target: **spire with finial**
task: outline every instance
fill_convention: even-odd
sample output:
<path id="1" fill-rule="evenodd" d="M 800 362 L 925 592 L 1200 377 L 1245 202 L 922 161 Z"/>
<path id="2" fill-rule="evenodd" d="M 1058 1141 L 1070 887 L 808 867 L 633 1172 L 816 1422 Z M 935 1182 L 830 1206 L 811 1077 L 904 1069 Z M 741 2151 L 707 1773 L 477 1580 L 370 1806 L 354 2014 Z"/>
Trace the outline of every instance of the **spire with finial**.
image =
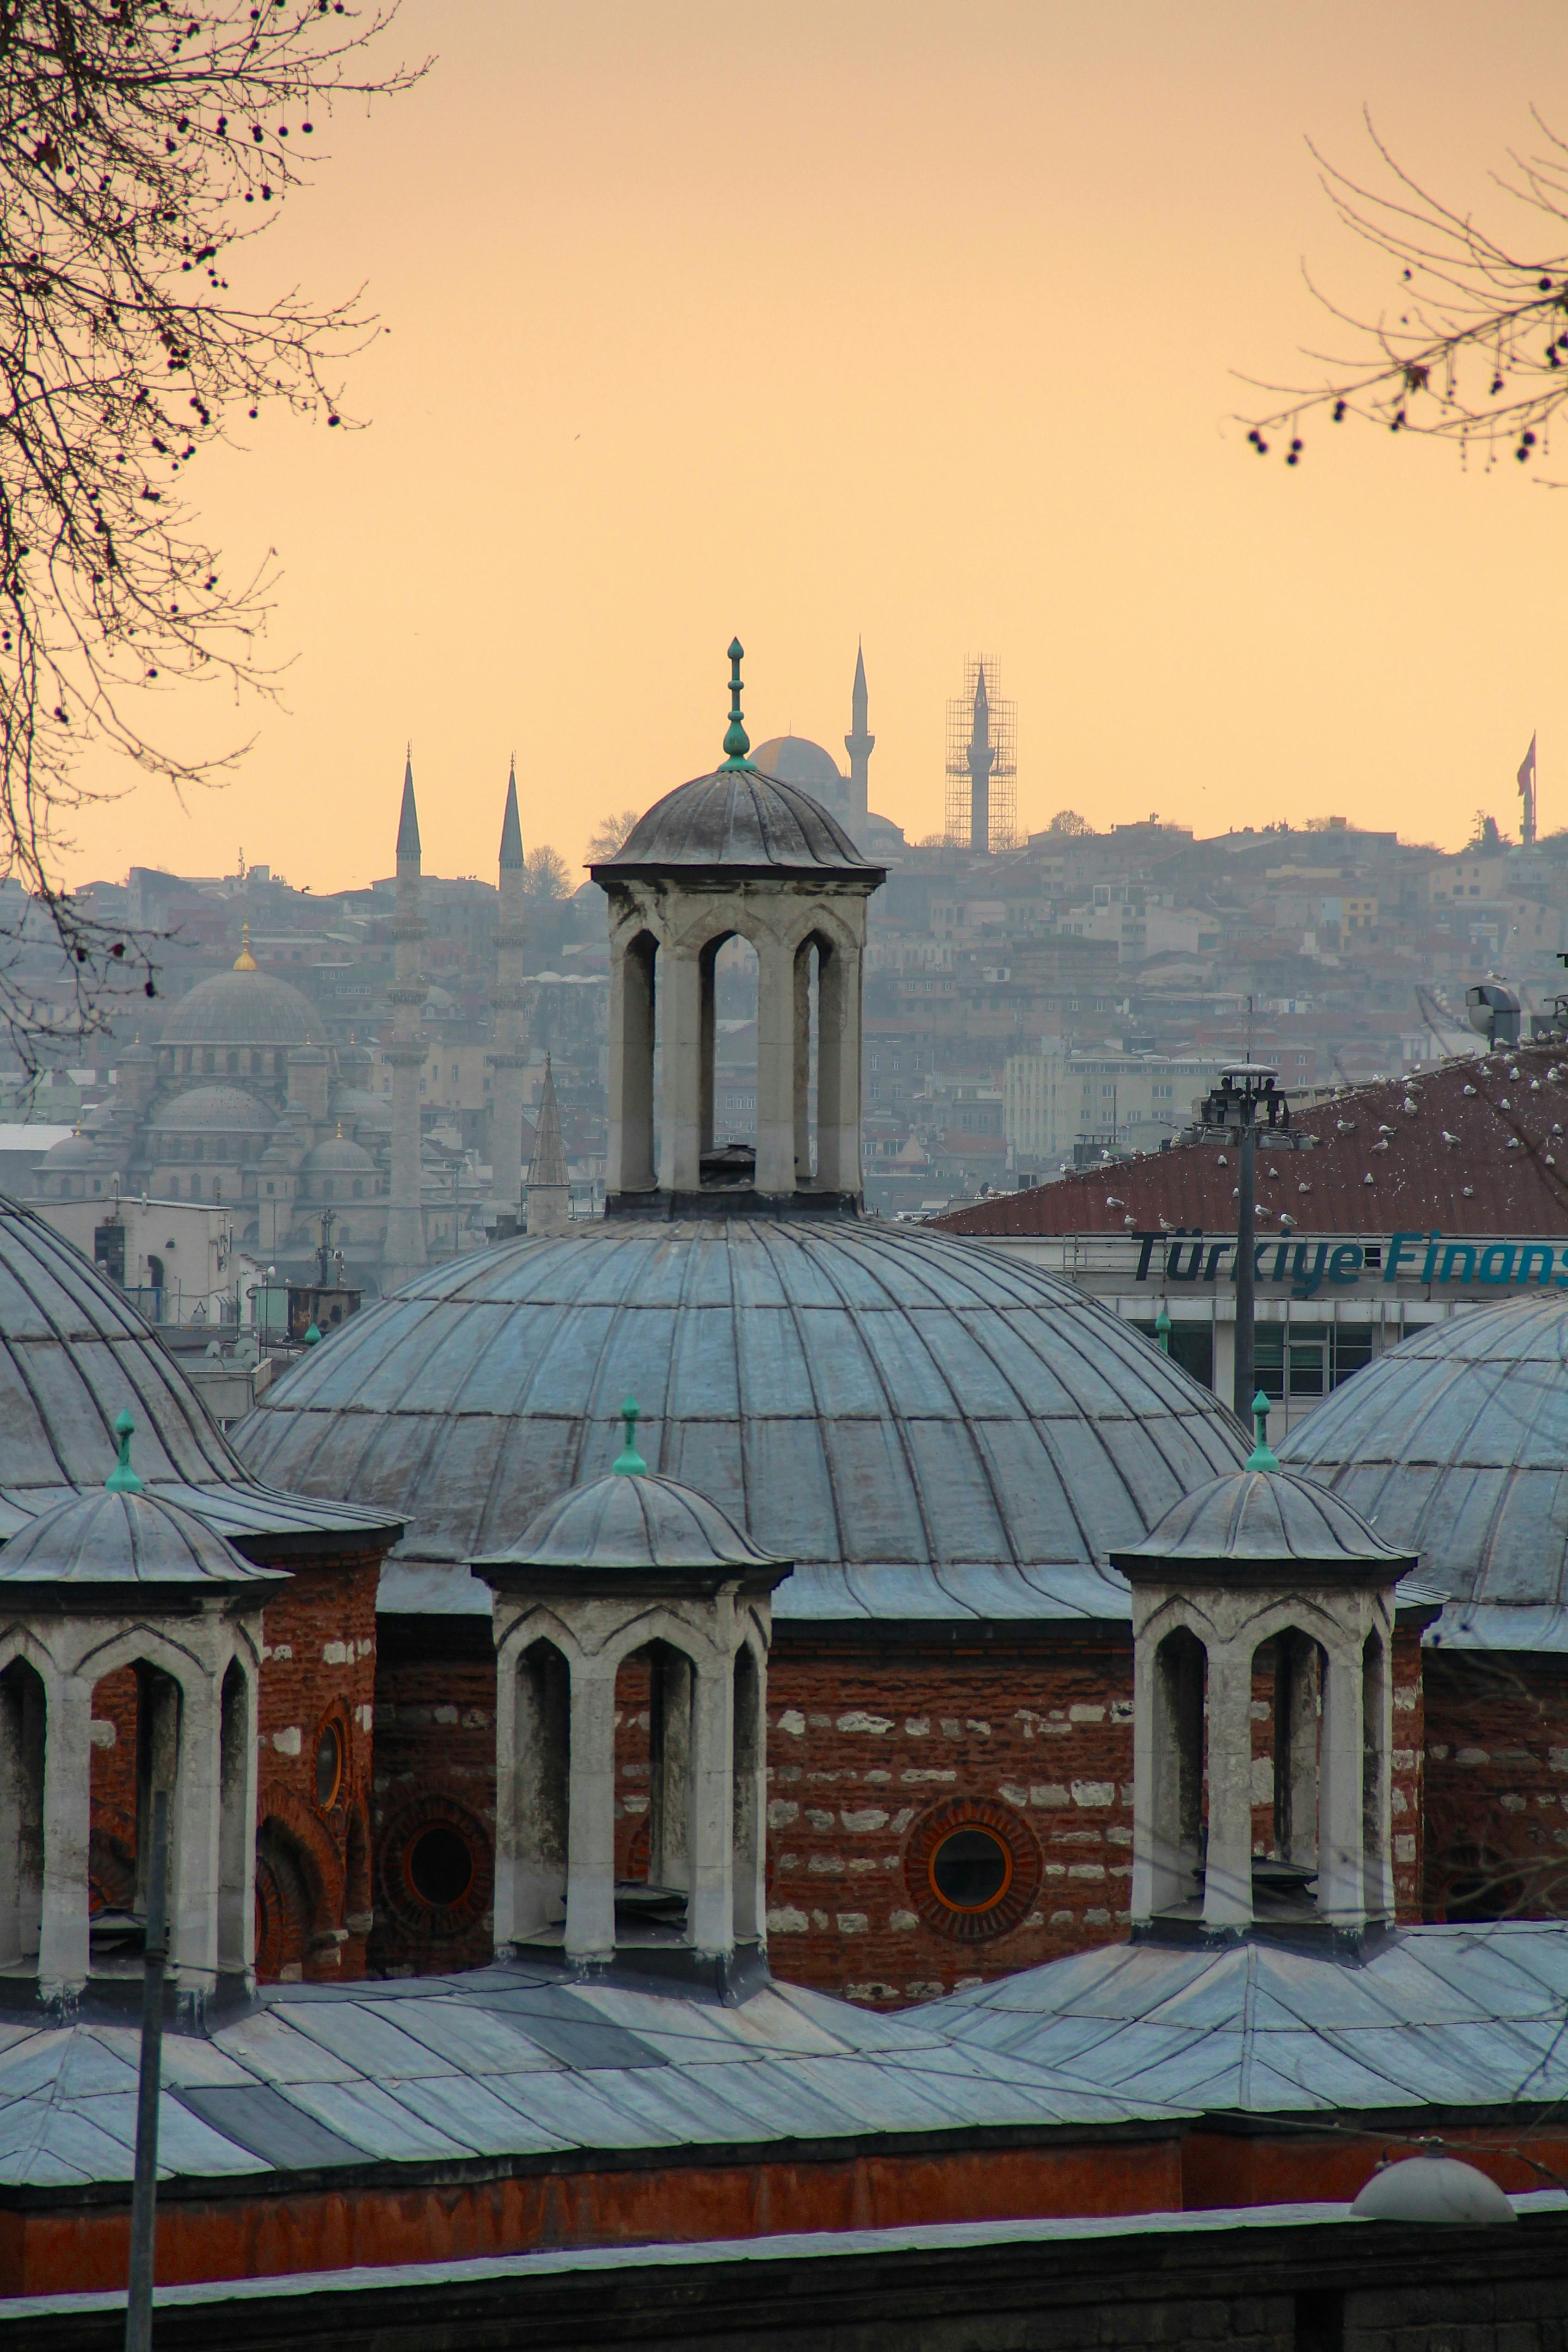
<path id="1" fill-rule="evenodd" d="M 723 764 L 726 769 L 738 769 L 749 766 L 750 741 L 743 722 L 741 708 L 742 683 L 740 670 L 744 650 L 737 637 L 732 640 L 728 652 L 732 673 L 730 682 L 731 708 L 723 746 L 726 755 Z"/>
<path id="2" fill-rule="evenodd" d="M 1276 1472 L 1281 1466 L 1268 1443 L 1267 1425 L 1270 1401 L 1260 1389 L 1254 1396 L 1251 1408 L 1255 1423 L 1255 1446 L 1244 1467 L 1249 1471 Z"/>
<path id="3" fill-rule="evenodd" d="M 118 1442 L 118 1456 L 116 1464 L 105 1480 L 106 1490 L 117 1493 L 138 1494 L 143 1492 L 143 1483 L 131 1465 L 131 1440 L 136 1425 L 128 1410 L 122 1409 L 113 1426 Z"/>
<path id="4" fill-rule="evenodd" d="M 235 971 L 255 972 L 258 968 L 251 950 L 248 919 L 242 923 L 242 940 L 241 951 L 233 967 Z"/>
<path id="5" fill-rule="evenodd" d="M 396 857 L 399 864 L 411 860 L 418 864 L 422 855 L 412 767 L 412 748 L 410 744 L 405 754 L 405 768 L 396 846 Z"/>
<path id="6" fill-rule="evenodd" d="M 627 1475 L 647 1475 L 648 1466 L 636 1445 L 636 1425 L 640 1417 L 640 1409 L 634 1397 L 628 1395 L 620 1410 L 625 1433 L 622 1450 L 612 1465 L 612 1472 Z"/>
<path id="7" fill-rule="evenodd" d="M 521 832 L 517 792 L 515 753 L 512 759 L 506 803 L 498 863 L 502 869 L 525 867 L 526 860 Z"/>
<path id="8" fill-rule="evenodd" d="M 554 1086 L 551 1057 L 547 1051 L 544 1079 L 537 1108 L 534 1150 L 525 1185 L 527 1230 L 531 1235 L 562 1230 L 570 1220 L 570 1176 Z"/>

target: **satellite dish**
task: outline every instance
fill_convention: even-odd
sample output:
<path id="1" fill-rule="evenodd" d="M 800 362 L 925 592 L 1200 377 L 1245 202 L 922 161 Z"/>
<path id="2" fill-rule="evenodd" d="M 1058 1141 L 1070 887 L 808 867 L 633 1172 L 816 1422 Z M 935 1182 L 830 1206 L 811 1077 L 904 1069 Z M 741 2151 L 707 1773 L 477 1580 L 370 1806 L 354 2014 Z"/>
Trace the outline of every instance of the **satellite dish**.
<path id="1" fill-rule="evenodd" d="M 1513 2221 L 1519 2217 L 1506 2194 L 1486 2175 L 1472 2165 L 1449 2158 L 1421 2156 L 1385 2165 L 1375 2173 L 1351 2205 L 1352 2218 L 1466 2226 Z"/>

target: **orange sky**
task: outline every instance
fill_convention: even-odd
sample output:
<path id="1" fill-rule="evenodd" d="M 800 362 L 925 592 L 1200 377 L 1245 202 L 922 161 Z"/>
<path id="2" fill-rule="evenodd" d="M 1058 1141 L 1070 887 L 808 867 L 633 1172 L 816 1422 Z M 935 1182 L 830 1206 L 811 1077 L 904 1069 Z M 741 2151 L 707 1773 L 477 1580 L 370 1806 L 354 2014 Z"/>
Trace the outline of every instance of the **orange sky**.
<path id="1" fill-rule="evenodd" d="M 408 0 L 399 47 L 438 57 L 413 96 L 332 127 L 330 167 L 278 226 L 270 267 L 327 297 L 363 280 L 392 332 L 357 366 L 348 404 L 372 423 L 355 436 L 266 420 L 245 455 L 204 457 L 190 483 L 234 564 L 276 547 L 284 569 L 270 650 L 291 663 L 283 710 L 244 715 L 199 696 L 179 726 L 260 732 L 236 782 L 184 807 L 154 783 L 82 817 L 70 877 L 120 876 L 132 860 L 193 873 L 232 870 L 237 848 L 319 888 L 389 873 L 404 738 L 413 737 L 427 871 L 493 875 L 508 753 L 516 747 L 526 836 L 577 859 L 602 811 L 650 802 L 720 756 L 727 639 L 744 638 L 753 740 L 790 727 L 840 748 L 857 635 L 863 634 L 875 735 L 872 801 L 917 835 L 941 824 L 944 708 L 970 651 L 992 655 L 1019 706 L 1019 815 L 1033 827 L 1070 803 L 1099 824 L 1155 810 L 1199 828 L 1333 813 L 1458 845 L 1478 803 L 1517 824 L 1513 768 L 1539 727 L 1542 830 L 1568 823 L 1568 598 L 1560 548 L 1568 511 L 1511 465 L 1464 474 L 1455 455 L 1364 429 L 1317 430 L 1299 474 L 1255 458 L 1232 425 L 1232 368 L 1289 376 L 1296 347 L 1322 332 L 1297 268 L 1375 302 L 1386 281 L 1332 223 L 1303 137 L 1360 168 L 1364 100 L 1395 150 L 1455 201 L 1488 208 L 1488 173 L 1531 136 L 1530 102 L 1568 125 L 1568 16 L 1545 1 L 1350 0 L 1276 9 L 1251 0 Z"/>

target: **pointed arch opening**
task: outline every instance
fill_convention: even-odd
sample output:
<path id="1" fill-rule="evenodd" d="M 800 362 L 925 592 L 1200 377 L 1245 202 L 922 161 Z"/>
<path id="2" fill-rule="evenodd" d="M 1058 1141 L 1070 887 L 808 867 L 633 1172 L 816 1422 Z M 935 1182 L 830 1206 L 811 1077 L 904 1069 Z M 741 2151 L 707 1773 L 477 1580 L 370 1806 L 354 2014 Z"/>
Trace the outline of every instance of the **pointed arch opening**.
<path id="1" fill-rule="evenodd" d="M 239 1974 L 248 1969 L 254 1962 L 254 1829 L 252 1693 L 246 1669 L 235 1659 L 225 1672 L 220 1696 L 219 1821 L 217 1951 L 219 1970 Z"/>
<path id="2" fill-rule="evenodd" d="M 1176 1627 L 1158 1644 L 1154 1662 L 1150 1850 L 1152 1909 L 1162 1913 L 1197 1904 L 1203 1885 L 1207 1857 L 1206 1759 L 1207 1657 L 1204 1645 L 1188 1627 Z"/>
<path id="3" fill-rule="evenodd" d="M 758 960 L 753 944 L 737 932 L 727 931 L 707 941 L 698 955 L 699 1075 L 698 1079 L 699 1171 L 703 1187 L 749 1186 L 756 1181 L 757 1131 Z"/>
<path id="4" fill-rule="evenodd" d="M 658 942 L 644 929 L 628 943 L 622 959 L 621 1019 L 621 1187 L 628 1191 L 652 1190 L 656 1182 L 656 1139 L 659 1122 L 659 1038 L 660 991 L 657 985 Z"/>
<path id="5" fill-rule="evenodd" d="M 518 1662 L 514 1696 L 517 1845 L 516 1868 L 516 1933 L 525 1936 L 558 1927 L 565 1919 L 569 1840 L 570 1675 L 568 1661 L 555 1644 L 541 1638 L 526 1650 Z"/>

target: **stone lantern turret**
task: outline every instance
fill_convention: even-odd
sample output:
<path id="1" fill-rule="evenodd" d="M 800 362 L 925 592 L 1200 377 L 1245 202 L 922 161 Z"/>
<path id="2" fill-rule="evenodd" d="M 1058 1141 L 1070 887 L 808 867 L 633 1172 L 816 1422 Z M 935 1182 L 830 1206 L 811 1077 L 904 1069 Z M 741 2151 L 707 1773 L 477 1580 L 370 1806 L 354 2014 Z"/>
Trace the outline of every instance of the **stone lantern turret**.
<path id="1" fill-rule="evenodd" d="M 1174 1507 L 1142 1542 L 1109 1555 L 1132 1583 L 1134 1655 L 1134 1823 L 1132 1932 L 1197 1935 L 1318 1927 L 1353 1938 L 1394 1916 L 1391 1832 L 1392 1650 L 1396 1606 L 1423 1606 L 1429 1596 L 1396 1587 L 1417 1565 L 1324 1487 L 1281 1469 L 1266 1441 L 1267 1399 L 1258 1396 L 1258 1443 L 1245 1467 L 1207 1483 Z M 1272 1729 L 1271 1769 L 1257 1774 L 1253 1732 L 1260 1690 Z M 1271 1793 L 1270 1834 L 1256 1834 L 1254 1808 Z"/>
<path id="2" fill-rule="evenodd" d="M 132 1419 L 123 1412 L 116 1424 L 120 1456 L 103 1488 L 77 1494 L 38 1515 L 0 1551 L 0 1994 L 68 2007 L 89 1990 L 112 2003 L 117 1991 L 137 1997 L 152 1791 L 170 1793 L 172 1972 L 181 2007 L 197 2017 L 214 1995 L 254 1986 L 256 1734 L 263 1603 L 290 1581 L 286 1572 L 255 1567 L 182 1506 L 144 1490 L 129 1460 Z M 117 1763 L 134 1824 L 135 1898 L 125 1911 L 93 1913 L 89 1892 L 94 1760 L 102 1729 L 92 1705 L 97 1685 L 129 1668 L 136 1677 L 134 1754 Z"/>
<path id="3" fill-rule="evenodd" d="M 862 1003 L 867 900 L 885 877 L 820 803 L 754 765 L 740 709 L 742 646 L 731 643 L 731 711 L 721 767 L 678 788 L 646 812 L 616 856 L 590 868 L 610 900 L 611 968 L 607 1213 L 673 1216 L 695 1213 L 858 1209 L 861 1200 Z M 716 962 L 725 943 L 737 936 L 751 943 L 758 959 L 756 1146 L 715 1147 Z M 655 1010 L 663 1053 L 655 1113 Z"/>
<path id="4" fill-rule="evenodd" d="M 635 1444 L 636 1403 L 626 1401 L 624 1446 L 611 1473 L 562 1494 L 538 1514 L 514 1547 L 472 1563 L 493 1591 L 497 1673 L 497 1783 L 495 1931 L 497 1954 L 556 1950 L 574 1973 L 629 1961 L 642 1971 L 699 1979 L 725 1992 L 765 1969 L 764 1925 L 766 1685 L 771 1594 L 792 1566 L 763 1552 L 705 1496 L 650 1473 Z M 632 1657 L 647 1664 L 649 1694 L 648 1880 L 617 1885 L 614 1842 L 617 1673 Z"/>

